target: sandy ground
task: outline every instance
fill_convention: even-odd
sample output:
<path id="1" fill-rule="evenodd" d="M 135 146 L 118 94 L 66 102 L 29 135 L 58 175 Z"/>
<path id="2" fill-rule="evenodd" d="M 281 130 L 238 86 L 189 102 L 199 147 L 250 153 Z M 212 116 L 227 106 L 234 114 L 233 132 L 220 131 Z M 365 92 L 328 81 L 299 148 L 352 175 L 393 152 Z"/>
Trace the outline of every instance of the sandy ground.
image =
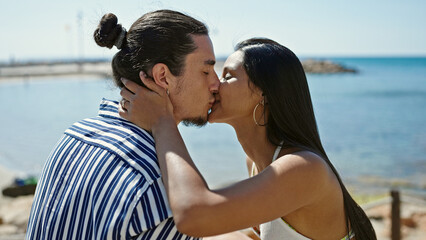
<path id="1" fill-rule="evenodd" d="M 33 198 L 33 196 L 23 196 L 16 198 L 5 197 L 0 193 L 0 240 L 4 240 L 25 239 L 25 232 Z M 401 232 L 404 240 L 426 240 L 426 200 L 402 195 L 400 200 L 404 203 L 401 207 Z M 375 229 L 379 240 L 390 240 L 390 200 L 385 198 L 361 206 L 366 210 L 367 215 L 372 219 L 373 226 Z M 17 173 L 12 172 L 0 166 L 0 188 L 3 188 L 12 182 Z"/>
<path id="2" fill-rule="evenodd" d="M 405 240 L 426 240 L 426 201 L 409 197 L 404 195 L 400 197 L 402 202 L 401 207 L 401 237 Z M 391 206 L 390 201 L 384 201 L 385 203 L 381 204 L 377 204 L 373 207 L 367 209 L 366 205 L 362 206 L 370 218 L 379 240 L 391 240 Z"/>

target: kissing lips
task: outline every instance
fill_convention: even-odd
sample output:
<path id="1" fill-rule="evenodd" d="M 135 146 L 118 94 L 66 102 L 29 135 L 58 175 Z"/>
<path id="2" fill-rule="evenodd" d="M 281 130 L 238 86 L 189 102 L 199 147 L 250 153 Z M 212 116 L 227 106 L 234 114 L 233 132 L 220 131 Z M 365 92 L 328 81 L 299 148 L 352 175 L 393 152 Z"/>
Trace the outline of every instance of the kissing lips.
<path id="1" fill-rule="evenodd" d="M 210 114 L 212 110 L 212 106 L 213 107 L 215 103 L 215 99 L 213 99 L 213 100 L 209 102 L 209 107 L 208 114 Z"/>
<path id="2" fill-rule="evenodd" d="M 211 114 L 216 108 L 220 101 L 218 100 L 217 99 L 211 107 L 209 111 L 209 114 Z"/>

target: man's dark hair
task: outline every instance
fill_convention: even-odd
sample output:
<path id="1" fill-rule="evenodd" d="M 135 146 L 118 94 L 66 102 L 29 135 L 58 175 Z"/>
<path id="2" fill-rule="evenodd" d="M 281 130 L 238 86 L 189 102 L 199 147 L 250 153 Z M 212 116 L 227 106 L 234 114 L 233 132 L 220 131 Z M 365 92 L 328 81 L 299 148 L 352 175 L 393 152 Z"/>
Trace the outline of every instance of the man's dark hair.
<path id="1" fill-rule="evenodd" d="M 143 85 L 139 77 L 140 70 L 148 74 L 154 65 L 158 63 L 163 63 L 167 65 L 173 75 L 180 76 L 184 70 L 185 57 L 196 49 L 191 35 L 208 35 L 208 29 L 203 23 L 191 17 L 176 11 L 168 10 L 160 10 L 147 13 L 134 22 L 124 38 L 119 52 L 115 54 L 112 60 L 112 67 L 114 79 L 117 86 L 124 87 L 119 78 L 123 77 L 140 85 Z M 114 14 L 110 13 L 103 16 L 97 28 L 94 32 L 94 38 L 98 46 L 112 48 L 119 38 L 122 31 L 122 26 L 118 22 L 117 18 Z"/>

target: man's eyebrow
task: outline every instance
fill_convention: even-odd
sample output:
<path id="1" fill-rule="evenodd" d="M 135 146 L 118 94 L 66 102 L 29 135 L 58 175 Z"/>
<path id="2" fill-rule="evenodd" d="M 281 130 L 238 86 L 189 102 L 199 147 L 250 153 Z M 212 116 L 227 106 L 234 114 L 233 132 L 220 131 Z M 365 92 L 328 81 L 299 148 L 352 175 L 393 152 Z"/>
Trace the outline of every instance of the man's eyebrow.
<path id="1" fill-rule="evenodd" d="M 204 64 L 209 65 L 213 65 L 211 66 L 215 65 L 216 61 L 211 59 L 204 61 Z"/>

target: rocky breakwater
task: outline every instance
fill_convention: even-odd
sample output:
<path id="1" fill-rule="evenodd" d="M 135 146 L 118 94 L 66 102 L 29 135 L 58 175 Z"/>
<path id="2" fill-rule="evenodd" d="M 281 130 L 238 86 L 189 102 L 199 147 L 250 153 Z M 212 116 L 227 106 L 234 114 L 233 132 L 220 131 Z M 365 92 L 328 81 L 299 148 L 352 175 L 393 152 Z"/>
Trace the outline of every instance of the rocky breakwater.
<path id="1" fill-rule="evenodd" d="M 109 78 L 112 74 L 110 61 L 104 60 L 87 60 L 83 61 L 51 61 L 29 62 L 5 64 L 0 64 L 0 80 L 19 79 L 27 80 L 31 78 L 41 78 L 57 76 L 85 77 L 94 78 L 92 77 Z"/>
<path id="2" fill-rule="evenodd" d="M 325 60 L 308 59 L 303 61 L 302 60 L 302 65 L 306 73 L 326 74 L 335 73 L 355 73 L 358 71 L 357 70 L 350 68 L 344 66 L 337 63 L 331 62 L 333 61 Z"/>

